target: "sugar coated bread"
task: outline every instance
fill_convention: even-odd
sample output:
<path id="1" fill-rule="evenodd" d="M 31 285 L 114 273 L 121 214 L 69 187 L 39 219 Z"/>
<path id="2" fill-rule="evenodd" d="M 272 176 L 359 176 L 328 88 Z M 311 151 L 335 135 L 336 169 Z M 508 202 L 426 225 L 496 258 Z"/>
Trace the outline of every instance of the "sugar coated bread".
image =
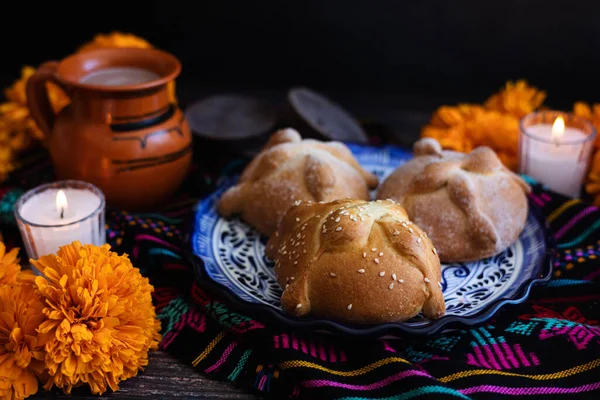
<path id="1" fill-rule="evenodd" d="M 440 261 L 430 240 L 422 230 L 410 221 L 404 209 L 392 201 L 337 200 L 329 203 L 317 203 L 303 202 L 291 208 L 286 214 L 276 233 L 267 242 L 266 255 L 275 261 L 275 271 L 280 285 L 285 289 L 280 301 L 285 311 L 296 316 L 313 315 L 349 323 L 365 324 L 402 321 L 412 318 L 422 311 L 425 317 L 435 319 L 445 314 L 445 305 L 440 284 L 441 274 Z"/>
<path id="2" fill-rule="evenodd" d="M 297 201 L 328 201 L 343 198 L 369 199 L 369 189 L 374 189 L 378 183 L 377 177 L 361 167 L 346 146 L 339 142 L 326 142 L 310 139 L 302 140 L 298 132 L 292 129 L 283 129 L 273 134 L 264 148 L 250 163 L 244 171 L 238 183 L 225 192 L 218 203 L 218 209 L 221 215 L 227 217 L 237 214 L 263 234 L 269 236 L 274 232 L 286 211 Z"/>
<path id="3" fill-rule="evenodd" d="M 526 182 L 503 165 L 493 150 L 487 147 L 479 147 L 467 154 L 451 151 L 442 151 L 440 144 L 432 138 L 419 140 L 414 146 L 414 158 L 396 169 L 382 184 L 376 196 L 380 199 L 393 199 L 405 208 L 410 218 L 429 235 L 443 262 L 472 261 L 492 256 L 504 250 L 517 239 L 525 225 L 528 211 L 527 195 L 531 189 Z"/>

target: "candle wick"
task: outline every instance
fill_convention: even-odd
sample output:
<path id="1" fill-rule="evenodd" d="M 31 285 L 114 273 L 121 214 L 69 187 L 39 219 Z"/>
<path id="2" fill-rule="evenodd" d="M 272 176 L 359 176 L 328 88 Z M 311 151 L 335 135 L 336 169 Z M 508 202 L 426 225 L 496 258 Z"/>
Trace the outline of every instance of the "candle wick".
<path id="1" fill-rule="evenodd" d="M 62 208 L 61 209 L 60 218 L 63 219 L 64 217 L 64 211 L 65 211 L 64 207 Z"/>

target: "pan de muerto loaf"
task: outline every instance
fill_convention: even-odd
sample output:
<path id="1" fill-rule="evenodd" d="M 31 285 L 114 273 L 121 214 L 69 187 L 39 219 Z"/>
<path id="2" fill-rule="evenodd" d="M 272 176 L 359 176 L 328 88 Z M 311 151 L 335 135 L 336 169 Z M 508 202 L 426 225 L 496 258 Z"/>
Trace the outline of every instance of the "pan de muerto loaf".
<path id="1" fill-rule="evenodd" d="M 361 168 L 346 145 L 339 142 L 324 142 L 310 139 L 302 140 L 298 132 L 292 129 L 283 129 L 274 134 L 259 154 L 251 161 L 242 174 L 239 182 L 224 193 L 218 204 L 218 211 L 225 217 L 238 214 L 261 233 L 269 236 L 274 232 L 286 211 L 297 201 L 327 201 L 346 198 L 369 199 L 369 189 L 374 189 L 378 183 L 377 177 Z"/>
<path id="2" fill-rule="evenodd" d="M 467 154 L 451 151 L 442 151 L 440 144 L 432 138 L 419 140 L 414 146 L 415 158 L 397 168 L 383 183 L 377 195 L 378 199 L 393 199 L 404 207 L 412 220 L 428 233 L 443 262 L 472 261 L 492 256 L 504 250 L 517 239 L 525 225 L 528 211 L 527 195 L 531 189 L 526 182 L 505 167 L 494 152 L 489 147 L 479 147 Z"/>
<path id="3" fill-rule="evenodd" d="M 423 231 L 409 220 L 404 209 L 392 201 L 367 202 L 359 200 L 338 200 L 328 203 L 317 203 L 303 202 L 289 209 L 275 234 L 269 239 L 266 249 L 267 256 L 275 261 L 275 271 L 280 285 L 285 288 L 281 300 L 282 307 L 287 312 L 296 316 L 314 315 L 344 322 L 364 324 L 403 321 L 411 318 L 422 311 L 424 316 L 433 319 L 440 317 L 446 312 L 440 282 L 441 274 L 440 261 L 431 242 Z"/>

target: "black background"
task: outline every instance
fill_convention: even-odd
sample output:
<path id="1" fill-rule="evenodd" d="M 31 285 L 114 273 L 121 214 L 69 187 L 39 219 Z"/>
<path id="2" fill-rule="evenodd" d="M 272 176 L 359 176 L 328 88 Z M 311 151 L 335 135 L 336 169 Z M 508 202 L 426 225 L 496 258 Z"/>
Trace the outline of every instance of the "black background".
<path id="1" fill-rule="evenodd" d="M 189 98 L 205 90 L 244 90 L 248 88 L 284 88 L 293 85 L 307 85 L 319 90 L 341 90 L 359 93 L 379 93 L 403 99 L 404 108 L 431 109 L 443 103 L 482 101 L 510 79 L 524 78 L 549 93 L 548 104 L 557 108 L 570 108 L 575 100 L 599 101 L 600 31 L 600 1 L 531 1 L 524 0 L 478 1 L 211 1 L 184 1 L 117 2 L 113 1 L 59 2 L 13 2 L 3 5 L 0 32 L 3 42 L 0 78 L 4 86 L 19 75 L 21 64 L 37 65 L 46 60 L 63 58 L 97 33 L 118 30 L 137 34 L 180 58 L 184 68 L 177 85 Z"/>

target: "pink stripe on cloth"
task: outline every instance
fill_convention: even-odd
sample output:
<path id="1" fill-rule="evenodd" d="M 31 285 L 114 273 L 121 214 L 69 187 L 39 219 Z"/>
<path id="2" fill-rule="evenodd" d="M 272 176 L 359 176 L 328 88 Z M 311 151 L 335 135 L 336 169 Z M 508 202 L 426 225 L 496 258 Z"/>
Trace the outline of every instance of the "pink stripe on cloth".
<path id="1" fill-rule="evenodd" d="M 388 377 L 380 381 L 366 385 L 352 385 L 329 380 L 310 380 L 301 382 L 301 386 L 309 388 L 328 387 L 334 387 L 355 390 L 365 391 L 378 389 L 400 380 L 413 376 L 431 377 L 432 376 L 422 371 L 414 370 L 409 370 Z"/>
<path id="2" fill-rule="evenodd" d="M 509 369 L 511 368 L 504 356 L 504 355 L 498 344 L 491 344 L 492 347 L 504 369 Z"/>
<path id="3" fill-rule="evenodd" d="M 544 202 L 537 197 L 531 194 L 530 195 L 529 197 L 539 206 L 542 207 L 544 206 Z"/>
<path id="4" fill-rule="evenodd" d="M 180 248 L 156 237 L 144 234 L 139 234 L 134 237 L 136 241 L 137 240 L 139 241 L 146 240 L 156 242 L 164 246 L 174 249 L 179 250 Z"/>
<path id="5" fill-rule="evenodd" d="M 570 221 L 557 231 L 555 235 L 555 239 L 559 239 L 566 234 L 566 232 L 572 228 L 575 224 L 581 220 L 581 219 L 594 211 L 599 210 L 593 206 L 589 206 L 583 210 L 573 217 Z"/>
<path id="6" fill-rule="evenodd" d="M 288 335 L 285 333 L 281 335 L 282 339 L 282 347 L 287 349 L 288 347 L 289 349 L 289 342 Z"/>
<path id="7" fill-rule="evenodd" d="M 223 364 L 236 346 L 238 342 L 233 342 L 226 348 L 221 357 L 215 364 L 205 370 L 206 373 L 209 373 L 215 370 Z"/>
<path id="8" fill-rule="evenodd" d="M 505 395 L 512 395 L 516 396 L 531 395 L 563 394 L 569 394 L 589 392 L 600 388 L 600 382 L 574 387 L 569 388 L 553 387 L 506 387 L 491 385 L 483 385 L 457 390 L 461 393 L 467 395 L 474 393 L 495 393 Z"/>

